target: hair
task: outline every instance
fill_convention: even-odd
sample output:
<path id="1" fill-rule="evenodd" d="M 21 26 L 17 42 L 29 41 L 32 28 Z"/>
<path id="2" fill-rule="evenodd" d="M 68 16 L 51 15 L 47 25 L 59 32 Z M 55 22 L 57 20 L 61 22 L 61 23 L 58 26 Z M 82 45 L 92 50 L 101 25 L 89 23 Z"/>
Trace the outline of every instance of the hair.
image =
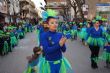
<path id="1" fill-rule="evenodd" d="M 41 48 L 39 47 L 34 47 L 33 49 L 33 53 L 36 54 L 36 52 L 42 51 L 41 50 Z"/>
<path id="2" fill-rule="evenodd" d="M 48 17 L 46 22 L 48 23 L 50 19 L 57 19 L 55 17 L 51 16 Z"/>
<path id="3" fill-rule="evenodd" d="M 109 40 L 108 45 L 110 45 L 110 41 Z"/>

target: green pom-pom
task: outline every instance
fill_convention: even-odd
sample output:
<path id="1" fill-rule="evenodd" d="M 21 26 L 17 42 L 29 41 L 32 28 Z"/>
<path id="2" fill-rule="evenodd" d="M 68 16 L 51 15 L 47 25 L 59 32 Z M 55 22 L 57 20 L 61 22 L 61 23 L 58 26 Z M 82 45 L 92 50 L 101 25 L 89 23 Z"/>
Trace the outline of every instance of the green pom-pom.
<path id="1" fill-rule="evenodd" d="M 107 21 L 109 19 L 103 18 L 102 17 L 102 21 Z"/>
<path id="2" fill-rule="evenodd" d="M 96 20 L 101 20 L 102 18 L 102 17 L 97 15 L 96 18 Z"/>
<path id="3" fill-rule="evenodd" d="M 58 12 L 56 12 L 56 11 L 51 9 L 47 9 L 48 16 L 53 16 L 53 17 L 57 16 Z"/>
<path id="4" fill-rule="evenodd" d="M 74 21 L 73 24 L 76 24 Z"/>
<path id="5" fill-rule="evenodd" d="M 97 21 L 95 19 L 91 21 L 94 23 Z"/>

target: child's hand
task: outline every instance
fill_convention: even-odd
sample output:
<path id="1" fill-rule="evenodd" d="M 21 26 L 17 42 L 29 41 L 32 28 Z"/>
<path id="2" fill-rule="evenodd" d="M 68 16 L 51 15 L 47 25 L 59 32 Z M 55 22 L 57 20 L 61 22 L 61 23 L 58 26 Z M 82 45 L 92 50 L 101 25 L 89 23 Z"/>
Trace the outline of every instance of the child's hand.
<path id="1" fill-rule="evenodd" d="M 59 42 L 60 46 L 63 46 L 65 43 L 67 39 L 64 37 L 62 37 Z"/>

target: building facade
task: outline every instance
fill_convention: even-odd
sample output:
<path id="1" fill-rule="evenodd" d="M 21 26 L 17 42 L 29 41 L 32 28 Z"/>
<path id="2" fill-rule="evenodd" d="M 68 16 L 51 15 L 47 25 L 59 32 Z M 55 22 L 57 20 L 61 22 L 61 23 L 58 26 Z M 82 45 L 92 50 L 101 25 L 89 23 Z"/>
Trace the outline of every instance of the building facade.
<path id="1" fill-rule="evenodd" d="M 5 0 L 0 0 L 0 23 L 4 22 L 5 20 L 5 16 L 6 16 L 8 12 L 7 5 L 7 1 Z"/>

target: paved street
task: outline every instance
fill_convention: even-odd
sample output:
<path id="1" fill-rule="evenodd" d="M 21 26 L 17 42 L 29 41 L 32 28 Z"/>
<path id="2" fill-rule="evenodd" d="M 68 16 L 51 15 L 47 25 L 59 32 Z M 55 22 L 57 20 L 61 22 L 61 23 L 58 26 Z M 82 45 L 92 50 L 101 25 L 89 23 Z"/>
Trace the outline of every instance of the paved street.
<path id="1" fill-rule="evenodd" d="M 36 44 L 36 38 L 35 33 L 28 33 L 25 38 L 25 39 L 20 40 L 19 45 L 16 47 L 15 48 L 12 53 L 11 53 L 6 56 L 2 57 L 0 55 L 0 73 L 23 73 L 23 72 L 25 68 L 27 63 L 26 56 L 28 56 L 32 54 L 32 49 Z M 72 41 L 67 41 L 67 48 L 68 48 L 66 53 L 65 54 L 65 55 L 70 61 L 75 72 L 73 73 L 109 73 L 110 71 L 110 69 L 108 69 L 104 68 L 105 63 L 104 62 L 100 62 L 99 64 L 99 68 L 100 69 L 96 70 L 91 69 L 90 64 L 89 58 L 90 52 L 88 48 L 88 47 L 82 45 L 82 42 L 81 44 L 80 40 L 76 41 L 70 42 Z"/>

